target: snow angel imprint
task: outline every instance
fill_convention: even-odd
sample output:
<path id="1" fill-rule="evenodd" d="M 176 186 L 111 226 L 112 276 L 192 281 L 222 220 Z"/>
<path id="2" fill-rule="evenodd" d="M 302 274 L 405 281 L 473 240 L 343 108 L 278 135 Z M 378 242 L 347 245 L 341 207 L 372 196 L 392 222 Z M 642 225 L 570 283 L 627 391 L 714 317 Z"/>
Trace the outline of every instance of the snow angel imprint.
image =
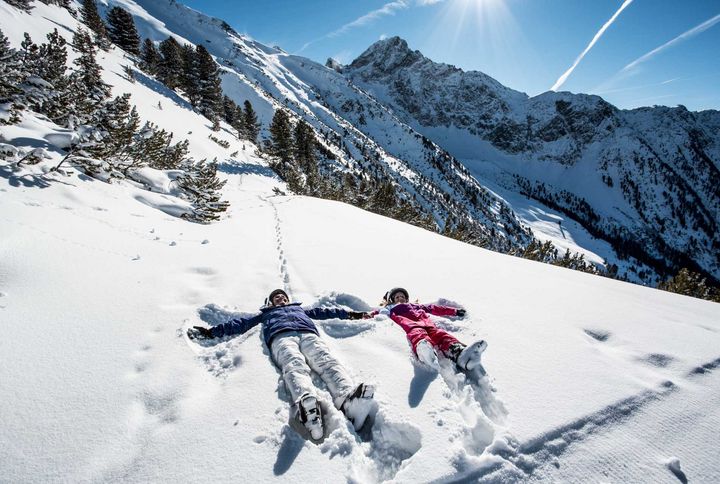
<path id="1" fill-rule="evenodd" d="M 487 346 L 485 341 L 481 340 L 468 346 L 447 332 L 437 327 L 431 320 L 428 315 L 465 317 L 465 309 L 429 304 L 429 305 L 410 303 L 408 291 L 400 287 L 392 289 L 385 294 L 382 308 L 372 312 L 371 316 L 379 314 L 387 315 L 406 332 L 409 343 L 413 352 L 420 362 L 434 369 L 439 369 L 438 352 L 455 363 L 462 370 L 471 370 L 480 364 L 481 355 Z"/>
<path id="2" fill-rule="evenodd" d="M 245 333 L 258 324 L 262 324 L 264 339 L 275 363 L 281 369 L 285 385 L 297 409 L 295 417 L 307 430 L 315 441 L 322 439 L 325 433 L 316 387 L 312 384 L 311 371 L 315 371 L 325 383 L 333 398 L 334 405 L 346 415 L 356 430 L 360 429 L 374 407 L 374 386 L 362 383 L 355 384 L 344 366 L 333 356 L 320 336 L 312 319 L 359 319 L 367 317 L 367 313 L 347 311 L 342 309 L 303 309 L 299 302 L 291 303 L 286 292 L 280 288 L 270 293 L 259 315 L 249 318 L 233 319 L 226 323 L 209 328 L 195 326 L 187 330 L 190 339 L 208 339 Z"/>

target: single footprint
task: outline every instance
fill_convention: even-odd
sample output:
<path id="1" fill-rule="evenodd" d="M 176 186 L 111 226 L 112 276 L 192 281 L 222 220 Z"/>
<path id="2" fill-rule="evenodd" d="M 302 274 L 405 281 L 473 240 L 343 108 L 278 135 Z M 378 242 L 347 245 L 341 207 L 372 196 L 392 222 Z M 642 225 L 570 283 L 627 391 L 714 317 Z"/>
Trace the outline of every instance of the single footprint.
<path id="1" fill-rule="evenodd" d="M 600 342 L 605 342 L 610 338 L 611 334 L 610 332 L 604 330 L 594 329 L 593 330 L 589 329 L 584 329 L 585 333 L 594 339 Z"/>

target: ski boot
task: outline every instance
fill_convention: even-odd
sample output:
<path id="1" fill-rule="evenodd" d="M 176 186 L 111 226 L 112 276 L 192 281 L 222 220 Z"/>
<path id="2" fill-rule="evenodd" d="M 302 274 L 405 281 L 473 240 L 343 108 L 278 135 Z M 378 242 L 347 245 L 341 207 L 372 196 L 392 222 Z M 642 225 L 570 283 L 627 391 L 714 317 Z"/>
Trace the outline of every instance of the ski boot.
<path id="1" fill-rule="evenodd" d="M 376 405 L 373 399 L 375 386 L 361 383 L 346 399 L 341 406 L 342 411 L 350 421 L 356 431 L 362 428 L 368 416 Z"/>
<path id="2" fill-rule="evenodd" d="M 298 401 L 298 411 L 297 418 L 299 422 L 303 424 L 314 440 L 320 440 L 324 435 L 324 429 L 321 408 L 316 397 L 305 393 Z"/>
<path id="3" fill-rule="evenodd" d="M 436 371 L 439 371 L 440 367 L 437 354 L 430 341 L 424 339 L 419 342 L 415 348 L 416 352 L 417 358 L 420 362 Z"/>
<path id="4" fill-rule="evenodd" d="M 470 371 L 472 370 L 481 364 L 481 356 L 487 347 L 487 344 L 483 339 L 468 346 L 461 343 L 455 343 L 449 347 L 447 357 L 455 362 L 458 368 L 465 371 Z"/>

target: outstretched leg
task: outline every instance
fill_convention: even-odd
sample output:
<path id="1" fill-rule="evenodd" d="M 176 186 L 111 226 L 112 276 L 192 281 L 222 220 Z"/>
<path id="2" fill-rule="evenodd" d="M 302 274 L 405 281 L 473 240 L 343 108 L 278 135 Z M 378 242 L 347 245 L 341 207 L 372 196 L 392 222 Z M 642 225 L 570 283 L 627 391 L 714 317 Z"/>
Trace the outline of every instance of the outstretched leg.
<path id="1" fill-rule="evenodd" d="M 316 390 L 311 378 L 311 370 L 306 360 L 305 356 L 301 353 L 300 341 L 301 334 L 293 331 L 282 333 L 275 337 L 270 346 L 273 359 L 282 372 L 284 382 L 293 402 L 297 402 L 304 394 L 316 395 Z"/>
<path id="2" fill-rule="evenodd" d="M 443 354 L 447 355 L 449 348 L 456 343 L 460 343 L 459 340 L 447 332 L 437 327 L 434 324 L 425 328 L 430 340 L 436 348 L 440 350 Z"/>
<path id="3" fill-rule="evenodd" d="M 371 385 L 361 384 L 355 385 L 344 366 L 331 354 L 325 342 L 319 337 L 312 333 L 304 333 L 301 337 L 301 351 L 306 355 L 308 362 L 312 368 L 325 382 L 333 398 L 336 408 L 340 409 L 352 423 L 356 430 L 360 429 L 375 405 L 373 399 L 375 388 Z"/>
<path id="4" fill-rule="evenodd" d="M 293 402 L 297 407 L 298 412 L 296 417 L 304 426 L 315 440 L 322 439 L 324 432 L 321 408 L 317 401 L 316 390 L 311 378 L 310 369 L 301 351 L 300 334 L 296 332 L 286 332 L 279 335 L 272 341 L 270 348 L 274 361 L 282 371 L 284 382 Z"/>
<path id="5" fill-rule="evenodd" d="M 351 394 L 356 388 L 348 372 L 338 359 L 333 356 L 326 344 L 322 339 L 313 333 L 300 333 L 300 350 L 307 359 L 309 365 L 321 378 L 326 384 L 330 393 L 333 397 L 334 405 L 339 409 L 347 396 Z"/>

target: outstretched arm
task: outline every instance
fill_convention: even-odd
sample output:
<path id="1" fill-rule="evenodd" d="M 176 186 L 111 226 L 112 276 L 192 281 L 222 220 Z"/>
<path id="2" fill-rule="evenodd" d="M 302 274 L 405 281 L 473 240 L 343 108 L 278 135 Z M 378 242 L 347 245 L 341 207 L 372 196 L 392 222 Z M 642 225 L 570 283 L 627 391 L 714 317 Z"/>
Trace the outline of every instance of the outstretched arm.
<path id="1" fill-rule="evenodd" d="M 304 310 L 306 315 L 312 319 L 320 320 L 337 318 L 340 319 L 362 319 L 370 316 L 365 312 L 349 311 L 338 308 L 329 309 L 325 308 L 312 308 L 314 309 Z"/>
<path id="2" fill-rule="evenodd" d="M 194 326 L 187 330 L 187 334 L 190 339 L 210 339 L 237 334 L 243 334 L 261 322 L 261 314 L 250 318 L 233 319 L 228 322 L 209 328 L 198 326 Z"/>
<path id="3" fill-rule="evenodd" d="M 261 322 L 262 318 L 262 313 L 250 318 L 231 319 L 229 322 L 212 327 L 210 330 L 214 338 L 245 333 Z"/>
<path id="4" fill-rule="evenodd" d="M 438 316 L 456 316 L 463 317 L 465 314 L 465 309 L 456 308 L 452 307 L 431 304 L 429 305 L 422 305 L 423 310 L 433 315 Z"/>

